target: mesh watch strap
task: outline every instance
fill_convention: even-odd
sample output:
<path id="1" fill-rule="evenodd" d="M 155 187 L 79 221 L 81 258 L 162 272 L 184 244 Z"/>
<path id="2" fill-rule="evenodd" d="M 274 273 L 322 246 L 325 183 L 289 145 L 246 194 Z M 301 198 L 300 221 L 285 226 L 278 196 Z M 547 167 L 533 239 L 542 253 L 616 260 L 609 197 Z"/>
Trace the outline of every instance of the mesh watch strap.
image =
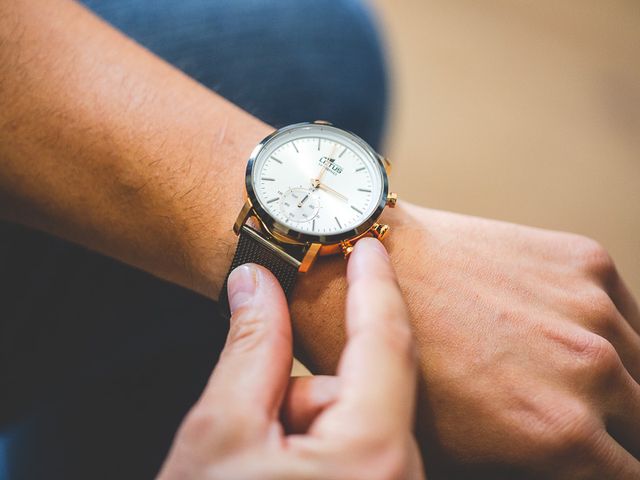
<path id="1" fill-rule="evenodd" d="M 271 271 L 281 284 L 285 294 L 288 299 L 296 281 L 301 261 L 265 239 L 260 233 L 247 225 L 243 225 L 240 231 L 238 245 L 219 297 L 219 304 L 222 314 L 228 319 L 230 315 L 227 292 L 227 282 L 229 274 L 237 267 L 245 263 L 254 263 L 263 266 Z"/>

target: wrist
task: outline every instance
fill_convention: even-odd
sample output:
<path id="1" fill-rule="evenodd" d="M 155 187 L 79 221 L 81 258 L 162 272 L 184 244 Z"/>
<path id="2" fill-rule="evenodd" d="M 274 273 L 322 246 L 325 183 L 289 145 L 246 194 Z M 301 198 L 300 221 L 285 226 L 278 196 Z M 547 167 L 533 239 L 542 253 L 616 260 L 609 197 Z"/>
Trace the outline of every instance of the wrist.
<path id="1" fill-rule="evenodd" d="M 194 197 L 191 202 L 194 211 L 192 216 L 176 213 L 175 218 L 192 218 L 196 220 L 185 222 L 180 233 L 181 241 L 181 250 L 185 258 L 185 272 L 189 275 L 180 283 L 212 299 L 217 299 L 223 284 L 237 244 L 238 239 L 232 228 L 237 215 L 244 202 L 245 196 L 244 182 L 246 162 L 255 146 L 274 129 L 243 112 L 241 124 L 234 126 L 228 124 L 236 119 L 232 119 L 212 137 L 209 132 L 208 148 L 202 153 L 210 157 L 210 162 L 203 162 L 206 167 L 212 170 L 199 172 L 200 182 L 193 190 Z M 211 169 L 212 164 L 219 165 L 216 169 Z M 184 201 L 177 207 L 182 208 Z M 200 207 L 203 211 L 197 212 Z"/>
<path id="2" fill-rule="evenodd" d="M 310 272 L 300 276 L 290 303 L 291 314 L 296 340 L 297 355 L 315 373 L 327 373 L 335 371 L 339 357 L 345 342 L 344 314 L 346 294 L 346 261 L 340 256 L 320 257 Z M 412 217 L 414 206 L 405 202 L 398 202 L 396 209 L 386 209 L 381 221 L 390 225 L 391 231 L 384 241 L 385 246 L 388 250 L 402 289 L 406 291 L 413 291 L 416 273 L 414 252 L 405 247 L 414 241 L 406 237 L 415 227 L 415 221 Z M 409 294 L 408 301 L 416 296 Z M 409 305 L 411 311 L 415 306 Z"/>

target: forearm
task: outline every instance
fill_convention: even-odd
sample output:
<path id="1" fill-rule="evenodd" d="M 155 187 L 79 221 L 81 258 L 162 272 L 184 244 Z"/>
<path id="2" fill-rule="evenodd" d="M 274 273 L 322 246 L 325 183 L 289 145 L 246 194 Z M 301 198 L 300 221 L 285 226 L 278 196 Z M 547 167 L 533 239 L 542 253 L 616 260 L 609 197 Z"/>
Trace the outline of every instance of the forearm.
<path id="1" fill-rule="evenodd" d="M 24 2 L 10 6 L 1 2 L 0 39 L 1 72 L 0 99 L 0 211 L 1 217 L 52 233 L 216 299 L 238 240 L 230 229 L 243 202 L 245 165 L 251 150 L 273 129 L 174 69 L 74 3 L 62 1 Z M 327 372 L 334 367 L 343 343 L 343 308 L 345 293 L 345 263 L 341 257 L 322 258 L 308 275 L 302 275 L 292 302 L 292 315 L 296 327 L 297 345 L 307 354 L 311 364 Z M 395 230 L 405 215 L 403 208 L 397 208 L 392 222 Z M 393 249 L 393 232 L 387 244 Z"/>
<path id="2" fill-rule="evenodd" d="M 75 3 L 64 1 L 5 2 L 0 3 L 0 180 L 0 214 L 3 218 L 38 228 L 83 245 L 215 298 L 227 269 L 235 239 L 230 227 L 243 200 L 243 171 L 252 148 L 271 128 L 192 80 L 117 32 Z"/>

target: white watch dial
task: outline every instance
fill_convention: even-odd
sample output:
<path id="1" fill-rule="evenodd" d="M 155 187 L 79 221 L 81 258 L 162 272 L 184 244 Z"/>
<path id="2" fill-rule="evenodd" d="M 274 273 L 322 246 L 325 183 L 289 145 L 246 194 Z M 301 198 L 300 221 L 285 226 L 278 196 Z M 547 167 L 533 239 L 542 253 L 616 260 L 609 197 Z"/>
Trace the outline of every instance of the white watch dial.
<path id="1" fill-rule="evenodd" d="M 255 194 L 263 209 L 276 220 L 294 231 L 315 235 L 335 235 L 355 229 L 371 216 L 379 204 L 383 189 L 383 171 L 379 161 L 350 135 L 336 128 L 322 125 L 306 125 L 275 136 L 267 142 L 255 160 L 252 172 L 252 181 Z"/>

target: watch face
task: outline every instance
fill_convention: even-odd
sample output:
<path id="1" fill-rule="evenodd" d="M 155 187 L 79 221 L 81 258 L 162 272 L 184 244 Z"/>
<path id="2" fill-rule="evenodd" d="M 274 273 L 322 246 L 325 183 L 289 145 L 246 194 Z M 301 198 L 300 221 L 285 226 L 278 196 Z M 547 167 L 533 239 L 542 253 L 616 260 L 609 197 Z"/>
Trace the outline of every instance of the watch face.
<path id="1" fill-rule="evenodd" d="M 272 225 L 268 225 L 295 239 L 316 241 L 327 243 L 357 235 L 366 231 L 380 214 L 385 205 L 387 192 L 387 176 L 381 161 L 372 149 L 357 136 L 329 125 L 313 124 L 300 124 L 282 129 L 266 139 L 255 151 L 247 170 L 247 190 L 258 213 L 266 214 Z"/>

